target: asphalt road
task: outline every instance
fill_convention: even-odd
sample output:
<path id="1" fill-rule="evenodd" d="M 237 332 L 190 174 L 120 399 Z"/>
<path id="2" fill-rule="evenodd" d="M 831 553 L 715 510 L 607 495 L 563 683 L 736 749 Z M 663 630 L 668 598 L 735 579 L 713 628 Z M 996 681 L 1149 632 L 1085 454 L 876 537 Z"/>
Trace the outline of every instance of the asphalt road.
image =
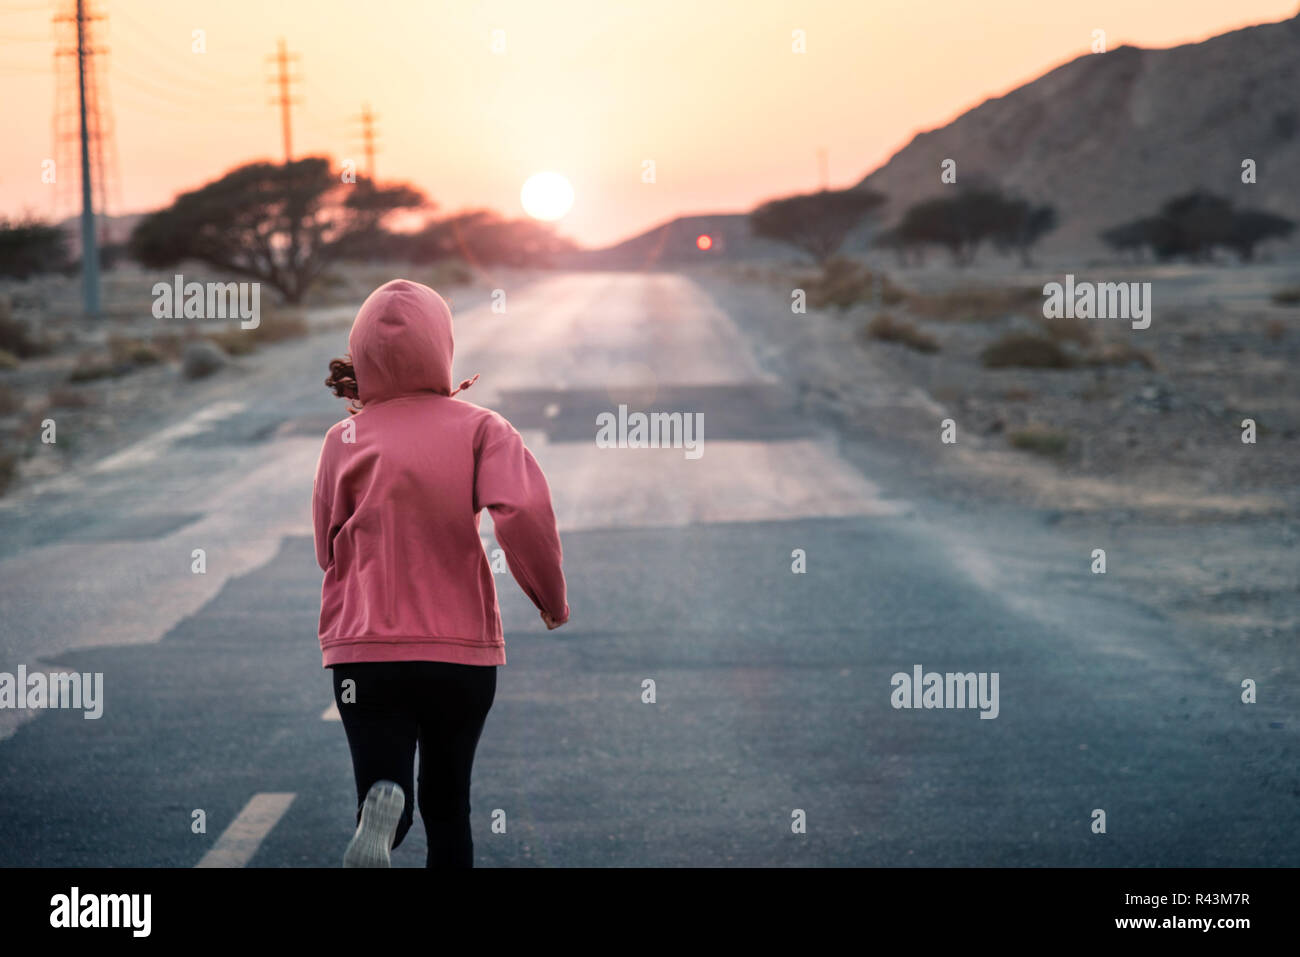
<path id="1" fill-rule="evenodd" d="M 509 656 L 478 752 L 473 785 L 475 853 L 481 866 L 900 865 L 1293 865 L 1300 863 L 1295 716 L 1239 701 L 1240 688 L 1167 621 L 1125 598 L 1029 514 L 956 512 L 871 469 L 871 449 L 843 450 L 837 436 L 801 415 L 787 386 L 763 373 L 735 318 L 686 277 L 669 275 L 558 275 L 509 292 L 505 315 L 481 306 L 458 312 L 456 378 L 483 373 L 465 398 L 500 410 L 523 431 L 551 480 L 564 543 L 572 622 L 550 634 L 509 578 L 498 576 Z M 320 436 L 342 409 L 320 384 L 327 359 L 345 349 L 337 332 L 265 352 L 222 394 L 198 408 L 158 408 L 156 430 L 81 472 L 23 493 L 0 506 L 0 668 L 103 673 L 103 717 L 87 721 L 78 710 L 0 711 L 0 865 L 336 867 L 353 826 L 350 760 L 315 638 L 321 576 L 312 556 L 307 506 Z M 594 416 L 618 406 L 704 414 L 703 456 L 689 459 L 682 449 L 599 449 Z M 891 676 L 922 671 L 998 674 L 997 717 L 973 708 L 893 708 Z M 424 840 L 418 821 L 393 863 L 420 867 Z M 202 548 L 207 572 L 194 574 L 192 550 Z"/>

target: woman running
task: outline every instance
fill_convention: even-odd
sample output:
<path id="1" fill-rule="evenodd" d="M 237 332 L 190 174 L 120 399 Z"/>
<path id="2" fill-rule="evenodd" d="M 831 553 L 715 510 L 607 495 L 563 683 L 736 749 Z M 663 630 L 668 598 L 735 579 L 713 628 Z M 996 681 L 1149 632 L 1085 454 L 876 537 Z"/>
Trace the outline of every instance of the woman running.
<path id="1" fill-rule="evenodd" d="M 451 311 L 437 292 L 419 283 L 394 279 L 374 291 L 362 305 L 349 334 L 349 358 L 332 360 L 326 385 L 351 401 L 351 416 L 328 430 L 317 467 L 313 495 L 315 551 L 324 574 L 319 629 L 324 667 L 332 669 L 335 698 L 351 751 L 357 795 L 357 830 L 344 855 L 344 867 L 385 867 L 412 824 L 414 792 L 427 833 L 427 867 L 473 867 L 469 793 L 475 749 L 495 694 L 496 667 L 507 662 L 492 570 L 479 537 L 479 512 L 487 508 L 510 570 L 551 630 L 569 620 L 561 548 L 547 480 L 516 430 L 499 414 L 453 397 L 478 379 L 477 375 L 452 389 L 453 336 Z M 412 778 L 418 748 L 418 786 Z"/>

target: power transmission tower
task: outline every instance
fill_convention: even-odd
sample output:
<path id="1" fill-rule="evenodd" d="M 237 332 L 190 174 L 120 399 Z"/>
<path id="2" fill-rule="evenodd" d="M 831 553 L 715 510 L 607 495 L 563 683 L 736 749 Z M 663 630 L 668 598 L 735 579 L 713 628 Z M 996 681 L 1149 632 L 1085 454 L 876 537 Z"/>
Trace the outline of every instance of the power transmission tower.
<path id="1" fill-rule="evenodd" d="M 362 123 L 362 137 L 366 159 L 366 175 L 372 184 L 375 182 L 375 164 L 374 157 L 376 152 L 374 123 L 379 117 L 371 111 L 369 104 L 363 104 L 362 111 L 360 115 L 354 119 Z"/>
<path id="2" fill-rule="evenodd" d="M 75 0 L 74 8 L 69 12 L 55 17 L 54 21 L 75 24 L 75 46 L 56 47 L 56 57 L 76 55 L 77 114 L 80 146 L 81 196 L 81 249 L 84 311 L 87 316 L 98 317 L 101 313 L 99 262 L 99 252 L 95 226 L 96 192 L 99 196 L 99 210 L 104 214 L 107 204 L 107 185 L 105 181 L 104 142 L 106 135 L 100 109 L 100 98 L 93 63 L 94 54 L 106 52 L 94 46 L 91 36 L 91 23 L 104 18 L 87 11 L 86 0 Z M 58 129 L 59 116 L 56 111 L 56 133 Z M 92 167 L 98 175 L 92 175 Z"/>
<path id="3" fill-rule="evenodd" d="M 289 73 L 289 62 L 300 58 L 297 53 L 288 53 L 285 40 L 281 38 L 278 42 L 277 54 L 268 55 L 267 59 L 278 65 L 278 75 L 272 82 L 277 83 L 278 93 L 270 102 L 281 107 L 285 162 L 287 166 L 292 160 L 292 144 L 290 104 L 301 102 L 299 98 L 291 96 L 290 83 L 301 81 L 299 77 L 291 77 Z"/>

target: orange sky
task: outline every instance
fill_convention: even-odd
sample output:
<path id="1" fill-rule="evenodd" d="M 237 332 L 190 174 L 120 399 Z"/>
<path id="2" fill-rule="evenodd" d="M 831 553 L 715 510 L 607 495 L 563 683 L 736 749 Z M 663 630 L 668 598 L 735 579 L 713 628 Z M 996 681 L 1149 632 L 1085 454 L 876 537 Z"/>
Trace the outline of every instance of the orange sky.
<path id="1" fill-rule="evenodd" d="M 528 174 L 552 168 L 572 180 L 577 200 L 559 230 L 587 245 L 604 245 L 682 213 L 745 210 L 764 198 L 818 187 L 817 148 L 828 148 L 831 185 L 846 187 L 886 159 L 919 130 L 938 126 L 991 95 L 1001 94 L 1090 49 L 1092 30 L 1105 29 L 1109 45 L 1168 46 L 1295 14 L 1297 0 L 952 0 L 365 0 L 100 0 L 108 94 L 116 127 L 119 211 L 151 209 L 245 161 L 283 156 L 279 112 L 271 106 L 268 56 L 282 34 L 298 55 L 293 151 L 362 159 L 356 114 L 367 100 L 379 116 L 379 178 L 408 180 L 423 188 L 446 210 L 482 205 L 520 216 L 519 189 Z M 55 84 L 51 11 L 70 4 L 0 0 L 0 91 L 4 131 L 0 149 L 0 213 L 51 215 L 55 190 L 40 181 L 41 162 L 52 155 Z M 791 33 L 806 30 L 807 53 L 791 53 Z M 641 183 L 642 161 L 656 162 L 657 183 Z M 190 52 L 194 29 L 206 31 L 206 53 Z M 492 30 L 505 30 L 505 53 L 490 50 Z M 75 168 L 63 180 L 75 190 Z"/>

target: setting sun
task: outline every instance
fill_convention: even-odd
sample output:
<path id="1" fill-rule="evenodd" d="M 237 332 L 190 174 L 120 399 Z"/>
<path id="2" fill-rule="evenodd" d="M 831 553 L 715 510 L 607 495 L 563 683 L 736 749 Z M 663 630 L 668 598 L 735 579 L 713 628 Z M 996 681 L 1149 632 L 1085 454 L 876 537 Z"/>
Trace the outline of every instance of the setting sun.
<path id="1" fill-rule="evenodd" d="M 552 221 L 560 219 L 570 210 L 574 199 L 573 188 L 564 176 L 553 172 L 539 172 L 530 177 L 524 184 L 521 191 L 521 202 L 526 213 L 537 220 Z"/>

